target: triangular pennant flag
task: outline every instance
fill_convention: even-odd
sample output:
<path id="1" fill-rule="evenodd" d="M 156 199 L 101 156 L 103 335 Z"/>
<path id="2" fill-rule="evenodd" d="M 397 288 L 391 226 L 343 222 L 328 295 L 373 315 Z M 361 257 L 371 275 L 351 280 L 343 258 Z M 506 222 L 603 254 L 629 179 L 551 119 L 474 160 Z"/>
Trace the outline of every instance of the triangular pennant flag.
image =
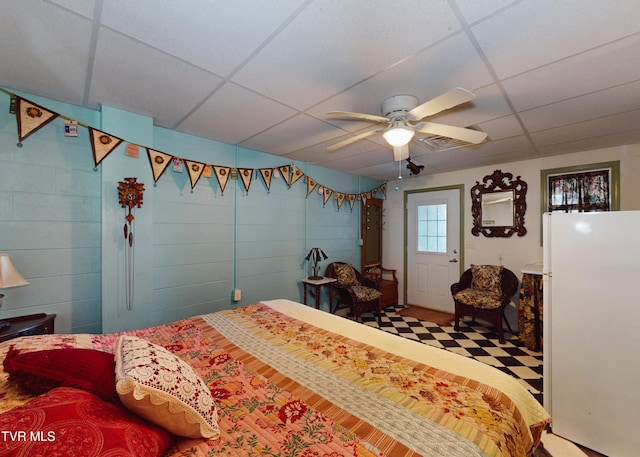
<path id="1" fill-rule="evenodd" d="M 286 165 L 288 166 L 282 166 L 278 167 L 281 173 L 283 178 L 288 186 L 291 187 L 291 183 L 290 166 Z"/>
<path id="2" fill-rule="evenodd" d="M 218 181 L 221 192 L 223 193 L 229 178 L 231 167 L 224 167 L 213 165 L 214 172 Z"/>
<path id="3" fill-rule="evenodd" d="M 273 174 L 273 172 L 272 168 L 262 168 L 264 169 L 260 169 L 260 172 L 267 188 L 268 192 L 270 191 L 270 187 Z"/>
<path id="4" fill-rule="evenodd" d="M 316 187 L 318 183 L 308 176 L 306 176 L 307 192 L 307 198 Z"/>
<path id="5" fill-rule="evenodd" d="M 162 152 L 151 149 L 147 147 L 147 153 L 149 161 L 151 166 L 154 179 L 154 182 L 157 182 L 160 177 L 172 162 L 173 156 Z"/>
<path id="6" fill-rule="evenodd" d="M 333 192 L 331 189 L 325 187 L 324 190 L 324 204 L 325 206 L 328 200 L 329 200 Z"/>
<path id="7" fill-rule="evenodd" d="M 18 96 L 16 104 L 16 114 L 19 143 L 36 131 L 52 121 L 59 115 L 36 104 L 26 100 Z"/>
<path id="8" fill-rule="evenodd" d="M 113 151 L 123 140 L 114 136 L 95 129 L 91 127 L 88 127 L 94 159 L 95 166 L 97 167 L 105 157 Z"/>
<path id="9" fill-rule="evenodd" d="M 247 168 L 238 168 L 238 171 L 244 186 L 246 193 L 248 193 L 252 178 L 253 174 L 253 169 Z"/>
<path id="10" fill-rule="evenodd" d="M 353 210 L 354 205 L 356 200 L 356 195 L 352 194 L 349 194 L 347 197 L 350 204 L 351 209 Z"/>
<path id="11" fill-rule="evenodd" d="M 340 209 L 343 203 L 345 198 L 345 194 L 341 193 L 337 193 L 337 203 L 338 209 Z"/>
<path id="12" fill-rule="evenodd" d="M 304 174 L 299 168 L 294 165 L 292 165 L 292 173 L 291 184 L 293 184 L 303 177 L 305 175 Z"/>
<path id="13" fill-rule="evenodd" d="M 185 162 L 189 176 L 191 184 L 191 188 L 193 189 L 202 175 L 205 166 L 203 163 L 187 160 Z"/>
<path id="14" fill-rule="evenodd" d="M 380 186 L 380 189 L 386 198 L 387 185 L 388 184 L 384 183 Z"/>

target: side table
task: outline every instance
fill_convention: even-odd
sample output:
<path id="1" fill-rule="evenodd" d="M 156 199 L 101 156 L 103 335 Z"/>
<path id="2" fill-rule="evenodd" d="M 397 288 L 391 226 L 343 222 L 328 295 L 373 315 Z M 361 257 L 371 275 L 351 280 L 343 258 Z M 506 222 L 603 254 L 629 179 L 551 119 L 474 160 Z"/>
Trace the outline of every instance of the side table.
<path id="1" fill-rule="evenodd" d="M 34 314 L 10 318 L 4 319 L 2 320 L 11 323 L 10 327 L 3 328 L 0 332 L 0 342 L 5 341 L 22 336 L 50 334 L 54 333 L 54 321 L 57 314 L 50 314 L 40 313 L 38 314 Z"/>
<path id="2" fill-rule="evenodd" d="M 307 305 L 307 300 L 308 286 L 311 286 L 315 289 L 312 289 L 312 296 L 314 296 L 313 292 L 315 292 L 315 305 L 316 309 L 320 309 L 320 294 L 322 286 L 329 286 L 329 304 L 330 312 L 332 312 L 331 307 L 332 309 L 332 292 L 333 284 L 338 280 L 334 278 L 324 277 L 320 278 L 322 279 L 312 279 L 306 278 L 302 279 L 304 291 L 303 290 L 304 300 L 304 304 Z"/>
<path id="3" fill-rule="evenodd" d="M 519 300 L 518 325 L 518 337 L 528 349 L 535 351 L 542 351 L 542 327 L 543 311 L 542 266 L 534 264 L 528 265 L 521 271 L 523 273 Z"/>

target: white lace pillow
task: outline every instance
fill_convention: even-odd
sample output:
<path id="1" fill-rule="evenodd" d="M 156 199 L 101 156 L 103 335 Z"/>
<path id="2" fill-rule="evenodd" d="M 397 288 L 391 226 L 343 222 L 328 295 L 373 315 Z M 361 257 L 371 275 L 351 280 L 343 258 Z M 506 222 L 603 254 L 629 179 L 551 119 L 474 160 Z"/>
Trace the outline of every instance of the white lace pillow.
<path id="1" fill-rule="evenodd" d="M 133 336 L 123 335 L 118 339 L 115 356 L 116 368 L 116 389 L 120 399 L 127 408 L 136 414 L 164 428 L 175 435 L 193 438 L 217 438 L 220 434 L 217 422 L 218 417 L 215 403 L 207 386 L 192 368 L 178 357 L 162 347 L 140 338 Z"/>

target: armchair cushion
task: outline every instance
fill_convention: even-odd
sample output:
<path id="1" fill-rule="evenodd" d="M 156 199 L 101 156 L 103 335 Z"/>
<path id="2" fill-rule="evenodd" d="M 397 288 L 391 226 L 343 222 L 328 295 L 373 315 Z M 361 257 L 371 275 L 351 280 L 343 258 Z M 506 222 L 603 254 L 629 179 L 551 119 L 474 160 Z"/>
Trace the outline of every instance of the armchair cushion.
<path id="1" fill-rule="evenodd" d="M 454 299 L 466 305 L 472 306 L 476 308 L 489 309 L 496 309 L 502 306 L 501 297 L 500 295 L 493 292 L 479 289 L 470 289 L 468 288 L 454 294 Z"/>
<path id="2" fill-rule="evenodd" d="M 501 288 L 502 274 L 503 266 L 489 265 L 472 265 L 471 269 L 472 271 L 472 277 L 471 288 L 475 290 L 480 290 L 494 293 L 498 295 L 498 299 L 502 292 Z"/>
<path id="3" fill-rule="evenodd" d="M 341 286 L 359 286 L 360 284 L 357 278 L 356 273 L 353 267 L 349 264 L 342 264 L 336 263 L 334 266 L 334 270 L 336 275 L 337 281 Z"/>
<path id="4" fill-rule="evenodd" d="M 354 296 L 356 302 L 368 302 L 376 299 L 381 296 L 381 291 L 368 287 L 360 285 L 354 285 L 350 287 L 350 289 Z"/>

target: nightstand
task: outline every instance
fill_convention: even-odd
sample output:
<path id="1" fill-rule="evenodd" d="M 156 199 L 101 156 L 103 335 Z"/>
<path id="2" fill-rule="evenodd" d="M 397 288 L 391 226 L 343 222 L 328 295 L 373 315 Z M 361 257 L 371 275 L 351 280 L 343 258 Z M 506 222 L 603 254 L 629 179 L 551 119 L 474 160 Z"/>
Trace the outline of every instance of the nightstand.
<path id="1" fill-rule="evenodd" d="M 0 342 L 5 341 L 22 336 L 35 335 L 52 334 L 54 331 L 54 321 L 57 314 L 52 314 L 38 313 L 40 314 L 35 314 L 3 319 L 11 324 L 11 326 L 0 330 Z"/>

